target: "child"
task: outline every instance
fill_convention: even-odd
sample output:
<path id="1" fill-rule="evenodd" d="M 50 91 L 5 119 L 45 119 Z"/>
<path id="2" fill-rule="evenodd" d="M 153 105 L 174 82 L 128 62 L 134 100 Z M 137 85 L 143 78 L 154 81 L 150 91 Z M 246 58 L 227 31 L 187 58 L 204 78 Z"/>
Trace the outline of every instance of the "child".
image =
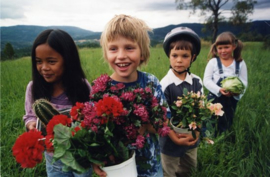
<path id="1" fill-rule="evenodd" d="M 247 68 L 246 64 L 241 57 L 241 52 L 243 45 L 241 41 L 237 39 L 231 32 L 222 32 L 217 38 L 215 42 L 212 46 L 209 54 L 212 54 L 212 59 L 208 63 L 205 70 L 204 77 L 203 81 L 204 85 L 209 91 L 208 99 L 214 98 L 213 103 L 219 102 L 223 105 L 224 115 L 218 119 L 218 126 L 217 124 L 218 133 L 221 133 L 227 130 L 231 127 L 238 100 L 243 96 L 243 94 L 237 95 L 227 91 L 221 87 L 221 81 L 225 78 L 229 76 L 238 76 L 247 89 L 248 80 L 247 75 Z"/>
<path id="2" fill-rule="evenodd" d="M 183 95 L 183 89 L 185 88 L 189 91 L 204 93 L 203 92 L 202 80 L 197 76 L 189 72 L 190 65 L 196 60 L 196 58 L 200 52 L 201 45 L 199 36 L 195 32 L 190 29 L 186 27 L 178 27 L 171 30 L 165 37 L 163 45 L 164 50 L 170 61 L 170 68 L 168 72 L 165 77 L 161 81 L 162 89 L 165 95 L 168 104 L 170 108 L 167 116 L 169 119 L 175 115 L 175 110 L 171 109 L 177 99 Z M 196 168 L 197 162 L 197 148 L 198 142 L 199 132 L 196 131 L 197 138 L 194 140 L 191 134 L 186 134 L 187 137 L 178 139 L 176 134 L 172 129 L 168 137 L 160 137 L 161 153 L 162 162 L 164 177 L 189 176 L 192 168 Z"/>
<path id="3" fill-rule="evenodd" d="M 69 34 L 61 30 L 56 30 L 48 29 L 39 34 L 39 35 L 35 40 L 32 49 L 32 79 L 27 86 L 25 100 L 25 109 L 26 113 L 23 117 L 27 130 L 31 130 L 36 128 L 36 123 L 37 119 L 32 109 L 32 105 L 35 100 L 42 98 L 48 99 L 58 110 L 70 108 L 77 102 L 85 102 L 89 100 L 90 89 L 90 85 L 86 79 L 80 63 L 80 60 L 77 48 L 73 40 Z M 91 170 L 90 170 L 84 174 L 79 175 L 73 172 L 62 172 L 62 164 L 60 160 L 52 164 L 52 154 L 45 151 L 47 175 L 50 177 L 59 176 L 81 176 L 79 177 L 87 176 L 87 177 L 91 176 Z"/>
<path id="4" fill-rule="evenodd" d="M 101 36 L 101 45 L 103 50 L 103 54 L 105 59 L 113 70 L 111 77 L 114 84 L 121 83 L 125 84 L 126 87 L 131 87 L 139 85 L 144 89 L 148 83 L 153 83 L 154 93 L 161 105 L 165 99 L 158 80 L 154 75 L 144 72 L 138 71 L 138 67 L 148 62 L 150 54 L 150 41 L 148 33 L 151 29 L 141 20 L 127 15 L 118 15 L 109 21 Z M 136 160 L 138 176 L 145 177 L 163 177 L 159 156 L 160 154 L 160 149 L 157 135 L 155 133 L 154 128 L 147 125 L 140 128 L 140 133 L 147 131 L 151 134 L 146 140 L 146 147 L 141 150 L 136 150 Z M 93 165 L 93 168 L 96 173 L 101 176 L 106 176 L 106 173 L 100 169 L 97 165 Z"/>

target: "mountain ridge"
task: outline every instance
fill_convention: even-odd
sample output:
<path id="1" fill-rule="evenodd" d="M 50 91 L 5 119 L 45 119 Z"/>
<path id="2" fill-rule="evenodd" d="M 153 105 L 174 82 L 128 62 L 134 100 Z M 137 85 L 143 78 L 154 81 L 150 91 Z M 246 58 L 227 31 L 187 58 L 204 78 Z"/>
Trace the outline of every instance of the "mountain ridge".
<path id="1" fill-rule="evenodd" d="M 15 25 L 17 26 L 0 27 L 1 31 L 1 52 L 7 42 L 11 43 L 15 50 L 18 49 L 31 46 L 34 40 L 38 34 L 46 29 L 61 29 L 65 31 L 70 34 L 75 41 L 84 40 L 92 40 L 96 39 L 97 40 L 100 38 L 101 32 L 95 32 L 77 27 L 73 26 L 47 26 L 25 25 Z M 151 40 L 158 41 L 162 42 L 166 34 L 172 29 L 176 27 L 183 26 L 189 27 L 195 31 L 200 37 L 204 38 L 211 35 L 211 32 L 203 33 L 202 30 L 205 24 L 197 23 L 183 23 L 176 25 L 170 25 L 163 27 L 153 29 L 153 33 L 150 33 Z M 249 24 L 250 28 L 249 32 L 252 32 L 260 34 L 263 36 L 270 35 L 270 20 L 262 20 L 260 21 L 254 21 Z M 230 31 L 237 35 L 243 30 L 241 26 L 233 26 L 227 23 L 219 23 L 219 29 L 218 33 L 225 31 Z"/>

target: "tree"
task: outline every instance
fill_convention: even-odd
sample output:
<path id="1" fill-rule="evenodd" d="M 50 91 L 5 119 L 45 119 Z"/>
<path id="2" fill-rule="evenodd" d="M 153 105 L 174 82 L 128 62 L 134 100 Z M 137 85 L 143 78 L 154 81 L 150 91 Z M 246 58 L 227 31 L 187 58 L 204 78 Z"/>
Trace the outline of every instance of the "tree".
<path id="1" fill-rule="evenodd" d="M 5 47 L 3 51 L 6 56 L 10 59 L 12 59 L 15 53 L 13 48 L 11 44 L 10 43 L 6 43 Z"/>
<path id="2" fill-rule="evenodd" d="M 218 28 L 218 23 L 225 20 L 225 16 L 221 16 L 222 12 L 221 9 L 226 5 L 224 4 L 230 5 L 229 0 L 192 0 L 188 0 L 188 2 L 185 2 L 185 0 L 174 0 L 177 5 L 177 9 L 181 10 L 185 9 L 192 9 L 191 14 L 195 14 L 197 10 L 201 11 L 200 15 L 205 16 L 206 22 L 206 28 L 211 29 L 212 35 L 212 43 L 214 42 L 217 36 Z M 243 1 L 241 0 L 230 0 L 232 2 L 231 4 L 231 8 L 232 16 L 227 20 L 235 24 L 242 24 L 247 22 L 248 18 L 248 14 L 252 14 L 253 12 L 254 6 L 257 2 L 258 1 L 250 0 Z M 207 12 L 211 12 L 211 14 L 207 16 Z"/>

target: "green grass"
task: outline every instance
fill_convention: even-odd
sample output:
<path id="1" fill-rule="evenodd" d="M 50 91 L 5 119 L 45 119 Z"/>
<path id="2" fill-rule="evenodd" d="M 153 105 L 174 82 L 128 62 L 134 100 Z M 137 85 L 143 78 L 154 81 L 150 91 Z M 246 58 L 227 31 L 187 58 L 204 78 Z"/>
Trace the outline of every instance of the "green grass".
<path id="1" fill-rule="evenodd" d="M 248 68 L 248 88 L 244 96 L 239 102 L 232 129 L 224 135 L 218 138 L 213 146 L 201 146 L 198 151 L 198 169 L 192 173 L 194 177 L 225 176 L 236 177 L 240 176 L 261 177 L 270 176 L 270 154 L 269 150 L 270 140 L 270 131 L 269 127 L 270 121 L 270 81 L 269 77 L 270 59 L 269 61 L 270 51 L 262 50 L 262 43 L 245 43 L 245 47 L 242 53 Z M 31 67 L 30 56 L 12 61 L 7 61 L 1 62 L 1 162 L 1 177 L 29 177 L 46 176 L 45 166 L 44 162 L 32 169 L 22 169 L 16 162 L 12 154 L 11 149 L 17 137 L 24 132 L 24 124 L 22 117 L 24 114 L 24 98 L 26 86 L 31 79 Z M 111 74 L 112 72 L 102 58 L 101 49 L 86 49 L 80 49 L 81 63 L 88 79 L 90 83 L 101 74 L 107 73 Z M 162 48 L 152 48 L 150 61 L 147 66 L 143 66 L 141 70 L 149 72 L 155 75 L 160 79 L 167 73 L 169 66 L 169 61 L 164 53 Z M 201 52 L 196 61 L 192 66 L 191 71 L 202 78 L 207 62 L 209 46 L 203 46 Z"/>

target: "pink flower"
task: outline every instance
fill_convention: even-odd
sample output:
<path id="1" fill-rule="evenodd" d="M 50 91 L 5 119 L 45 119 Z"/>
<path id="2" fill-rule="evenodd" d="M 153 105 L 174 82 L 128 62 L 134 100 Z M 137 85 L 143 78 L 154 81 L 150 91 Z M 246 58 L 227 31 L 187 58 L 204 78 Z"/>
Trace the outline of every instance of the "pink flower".
<path id="1" fill-rule="evenodd" d="M 144 100 L 146 97 L 146 95 L 143 88 L 136 88 L 135 90 L 134 88 L 134 93 L 137 94 L 139 94 Z"/>
<path id="2" fill-rule="evenodd" d="M 223 116 L 224 112 L 224 110 L 223 112 L 220 108 L 219 110 L 215 110 L 215 115 L 219 116 Z"/>
<path id="3" fill-rule="evenodd" d="M 152 107 L 160 106 L 159 105 L 159 104 L 157 99 L 154 95 L 152 98 Z"/>
<path id="4" fill-rule="evenodd" d="M 139 150 L 140 149 L 144 147 L 145 140 L 145 137 L 141 135 L 138 135 L 135 143 L 132 143 L 132 146 L 136 146 Z"/>
<path id="5" fill-rule="evenodd" d="M 149 116 L 147 110 L 145 106 L 141 104 L 139 105 L 134 104 L 133 107 L 134 105 L 134 109 L 133 113 L 138 116 L 140 117 L 143 122 L 148 122 L 149 120 Z"/>
<path id="6" fill-rule="evenodd" d="M 126 86 L 122 83 L 118 83 L 118 84 L 111 86 L 110 90 L 113 92 L 116 92 L 124 88 Z"/>
<path id="7" fill-rule="evenodd" d="M 163 137 L 168 135 L 171 129 L 170 130 L 170 126 L 169 128 L 166 124 L 163 124 L 163 127 L 158 130 L 158 134 Z"/>
<path id="8" fill-rule="evenodd" d="M 222 111 L 223 106 L 219 103 L 215 103 L 215 104 L 210 103 L 208 106 L 208 108 L 211 112 L 212 113 L 213 113 L 218 116 L 222 116 L 224 113 L 224 111 Z"/>
<path id="9" fill-rule="evenodd" d="M 137 127 L 136 129 L 135 125 L 131 124 L 131 125 L 124 127 L 124 131 L 125 130 L 127 135 L 126 135 L 128 139 L 135 139 L 137 135 Z"/>
<path id="10" fill-rule="evenodd" d="M 182 103 L 182 100 L 177 100 L 175 103 L 177 107 L 181 107 Z"/>
<path id="11" fill-rule="evenodd" d="M 209 103 L 207 107 L 212 113 L 214 112 L 215 108 L 214 104 L 210 103 Z"/>
<path id="12" fill-rule="evenodd" d="M 83 108 L 82 113 L 84 116 L 84 125 L 89 128 L 90 128 L 95 124 L 99 123 L 101 121 L 98 119 L 96 119 L 96 114 L 95 109 L 93 105 L 93 103 L 86 102 L 84 105 L 85 105 L 84 110 Z"/>
<path id="13" fill-rule="evenodd" d="M 119 97 L 125 101 L 130 101 L 130 102 L 134 101 L 134 100 L 136 97 L 137 96 L 132 93 L 134 92 L 128 92 L 130 91 L 126 92 L 123 92 L 121 96 Z"/>
<path id="14" fill-rule="evenodd" d="M 194 130 L 198 127 L 197 126 L 196 122 L 192 122 L 189 124 L 189 128 L 192 130 Z"/>
<path id="15" fill-rule="evenodd" d="M 146 87 L 145 90 L 147 93 L 152 93 L 152 89 L 150 87 Z"/>
<path id="16" fill-rule="evenodd" d="M 94 85 L 92 87 L 91 91 L 91 95 L 92 95 L 101 91 L 105 91 L 107 87 L 107 83 L 112 80 L 111 79 L 107 74 L 103 74 L 105 75 L 102 75 L 99 77 L 94 81 L 93 80 Z"/>

